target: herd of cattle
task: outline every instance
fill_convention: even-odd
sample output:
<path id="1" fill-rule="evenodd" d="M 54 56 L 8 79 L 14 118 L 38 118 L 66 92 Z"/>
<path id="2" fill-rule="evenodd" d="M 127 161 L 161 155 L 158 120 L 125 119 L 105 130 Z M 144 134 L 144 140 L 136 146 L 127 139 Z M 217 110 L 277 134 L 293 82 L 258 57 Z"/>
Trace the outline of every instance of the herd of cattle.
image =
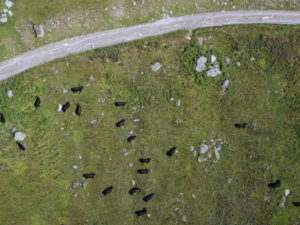
<path id="1" fill-rule="evenodd" d="M 280 180 L 276 180 L 276 181 L 268 184 L 268 187 L 274 189 L 280 186 L 281 184 Z M 113 191 L 114 187 L 113 186 L 109 186 L 102 191 L 102 194 L 105 196 L 109 194 Z M 147 208 L 143 208 L 143 209 L 135 211 L 136 216 L 141 216 L 147 214 Z M 174 155 L 177 149 L 176 147 L 173 147 L 166 152 L 166 156 L 170 157 Z M 239 129 L 245 129 L 248 124 L 246 123 L 237 123 L 233 126 Z M 151 193 L 143 197 L 143 202 L 147 202 L 153 198 L 155 194 Z M 133 187 L 127 192 L 131 195 L 133 195 L 137 192 L 141 190 L 141 189 L 137 187 Z M 137 174 L 148 174 L 150 169 L 144 168 L 142 169 L 137 169 Z M 40 107 L 41 103 L 40 97 L 36 97 L 34 104 L 34 106 L 36 109 Z M 93 179 L 96 174 L 94 173 L 87 173 L 82 175 L 86 179 Z M 62 107 L 62 111 L 65 112 L 70 108 L 70 103 L 68 100 Z M 83 91 L 83 86 L 75 87 L 70 89 L 74 93 Z M 139 161 L 144 164 L 150 163 L 152 158 L 140 158 Z M 79 116 L 81 115 L 81 107 L 78 103 L 75 110 L 75 114 Z M 125 125 L 125 118 L 116 123 L 116 127 L 121 127 Z M 26 150 L 24 143 L 17 141 L 16 143 L 21 150 Z M 119 107 L 125 106 L 128 102 L 116 102 L 114 106 Z M 4 114 L 0 112 L 0 122 L 5 124 L 5 118 Z M 131 136 L 126 139 L 129 143 L 135 140 L 138 136 Z M 293 206 L 300 207 L 300 202 L 293 202 Z"/>

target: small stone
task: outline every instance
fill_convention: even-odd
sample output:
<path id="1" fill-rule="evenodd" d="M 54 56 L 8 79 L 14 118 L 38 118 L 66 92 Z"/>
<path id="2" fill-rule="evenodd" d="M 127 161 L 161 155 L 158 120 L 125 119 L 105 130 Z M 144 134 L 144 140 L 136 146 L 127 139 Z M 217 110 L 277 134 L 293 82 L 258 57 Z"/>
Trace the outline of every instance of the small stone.
<path id="1" fill-rule="evenodd" d="M 78 166 L 76 165 L 71 166 L 74 168 L 72 169 L 78 169 Z"/>
<path id="2" fill-rule="evenodd" d="M 189 147 L 190 151 L 194 151 L 195 149 L 195 147 L 193 146 L 191 146 Z"/>
<path id="3" fill-rule="evenodd" d="M 212 55 L 211 58 L 211 63 L 213 64 L 216 60 L 217 59 L 216 56 Z"/>
<path id="4" fill-rule="evenodd" d="M 225 59 L 227 64 L 231 63 L 230 62 L 230 60 L 227 56 L 226 59 Z"/>
<path id="5" fill-rule="evenodd" d="M 9 21 L 8 20 L 6 16 L 6 13 L 5 16 L 1 17 L 0 20 L 1 23 L 5 23 Z"/>
<path id="6" fill-rule="evenodd" d="M 61 112 L 62 110 L 62 105 L 60 103 L 58 107 L 58 112 Z"/>
<path id="7" fill-rule="evenodd" d="M 13 97 L 13 93 L 12 90 L 9 90 L 7 93 L 8 98 L 12 98 Z"/>
<path id="8" fill-rule="evenodd" d="M 11 8 L 14 4 L 12 1 L 8 0 L 6 0 L 5 3 L 5 5 L 7 8 Z"/>
<path id="9" fill-rule="evenodd" d="M 265 195 L 264 197 L 264 201 L 269 201 L 270 199 L 270 195 Z"/>
<path id="10" fill-rule="evenodd" d="M 82 156 L 80 155 L 77 157 L 80 159 L 82 159 Z"/>
<path id="11" fill-rule="evenodd" d="M 16 132 L 15 131 L 14 136 L 15 141 L 21 141 L 26 140 L 24 139 L 28 136 L 24 133 L 22 132 Z"/>
<path id="12" fill-rule="evenodd" d="M 228 89 L 230 82 L 227 78 L 223 83 L 222 86 L 222 91 L 224 92 Z"/>
<path id="13" fill-rule="evenodd" d="M 132 180 L 132 184 L 133 186 L 136 185 L 136 181 L 134 180 Z"/>
<path id="14" fill-rule="evenodd" d="M 72 189 L 75 189 L 80 186 L 80 182 L 78 181 L 74 181 L 72 184 Z"/>
<path id="15" fill-rule="evenodd" d="M 204 158 L 199 156 L 198 158 L 198 162 L 203 162 L 207 160 L 207 158 Z"/>
<path id="16" fill-rule="evenodd" d="M 201 57 L 197 60 L 197 64 L 195 68 L 196 71 L 198 72 L 202 72 L 206 69 L 206 65 L 205 65 L 207 61 L 207 57 L 201 56 L 203 57 Z"/>
<path id="17" fill-rule="evenodd" d="M 159 70 L 161 68 L 161 64 L 158 62 L 157 62 L 151 66 L 152 71 L 155 72 Z"/>
<path id="18" fill-rule="evenodd" d="M 219 152 L 215 150 L 214 152 L 217 159 L 218 160 L 222 159 L 221 158 Z"/>
<path id="19" fill-rule="evenodd" d="M 219 65 L 217 64 L 213 65 L 215 66 L 210 67 L 210 68 L 207 72 L 207 77 L 215 77 L 221 74 L 222 72 L 220 69 Z"/>
<path id="20" fill-rule="evenodd" d="M 92 125 L 93 124 L 96 124 L 97 122 L 96 118 L 95 120 L 90 121 Z"/>
<path id="21" fill-rule="evenodd" d="M 204 37 L 200 37 L 199 39 L 198 37 L 198 42 L 200 46 L 204 45 L 206 39 Z"/>
<path id="22" fill-rule="evenodd" d="M 279 204 L 280 207 L 285 207 L 286 200 L 286 196 L 283 196 L 280 203 Z"/>
<path id="23" fill-rule="evenodd" d="M 227 184 L 231 184 L 233 179 L 232 178 L 228 178 L 227 182 L 229 183 Z"/>
<path id="24" fill-rule="evenodd" d="M 256 59 L 253 57 L 251 57 L 250 60 L 253 61 Z"/>
<path id="25" fill-rule="evenodd" d="M 86 181 L 82 183 L 82 186 L 85 188 L 88 184 L 88 182 Z"/>
<path id="26" fill-rule="evenodd" d="M 182 100 L 178 99 L 176 101 L 176 106 L 180 107 L 179 106 L 181 105 L 181 101 Z"/>
<path id="27" fill-rule="evenodd" d="M 92 82 L 95 80 L 95 79 L 93 75 L 92 74 L 89 78 L 89 81 Z"/>
<path id="28" fill-rule="evenodd" d="M 285 189 L 284 194 L 286 197 L 290 194 L 290 190 L 289 189 Z"/>
<path id="29" fill-rule="evenodd" d="M 209 146 L 205 144 L 201 144 L 200 147 L 200 153 L 202 154 L 206 153 L 209 147 Z"/>
<path id="30" fill-rule="evenodd" d="M 133 122 L 140 122 L 140 119 L 138 118 L 134 119 L 133 118 Z"/>
<path id="31" fill-rule="evenodd" d="M 239 62 L 237 62 L 237 66 L 240 67 L 241 65 L 241 63 Z"/>
<path id="32" fill-rule="evenodd" d="M 67 89 L 63 88 L 63 93 L 67 93 L 69 91 Z"/>
<path id="33" fill-rule="evenodd" d="M 43 38 L 44 36 L 44 25 L 34 25 L 33 27 L 35 34 L 36 38 Z"/>
<path id="34" fill-rule="evenodd" d="M 196 195 L 194 194 L 192 194 L 192 198 L 195 199 L 196 199 Z"/>
<path id="35" fill-rule="evenodd" d="M 183 222 L 187 222 L 187 217 L 186 216 L 182 216 L 182 220 Z"/>
<path id="36" fill-rule="evenodd" d="M 132 168 L 134 164 L 132 162 L 131 164 L 130 162 L 129 167 Z"/>

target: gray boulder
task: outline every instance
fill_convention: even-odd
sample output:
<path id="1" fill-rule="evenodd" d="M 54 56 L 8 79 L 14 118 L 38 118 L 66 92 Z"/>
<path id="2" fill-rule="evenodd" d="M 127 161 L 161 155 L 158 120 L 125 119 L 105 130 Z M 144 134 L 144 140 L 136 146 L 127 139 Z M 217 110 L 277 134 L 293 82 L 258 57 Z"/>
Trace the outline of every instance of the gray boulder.
<path id="1" fill-rule="evenodd" d="M 28 136 L 24 133 L 22 132 L 16 132 L 15 131 L 14 136 L 15 141 L 21 141 L 26 140 L 24 139 Z"/>
<path id="2" fill-rule="evenodd" d="M 197 61 L 197 66 L 196 64 L 195 70 L 198 72 L 203 72 L 206 68 L 207 57 L 201 56 Z"/>
<path id="3" fill-rule="evenodd" d="M 43 38 L 44 36 L 44 25 L 34 25 L 33 27 L 35 34 L 36 38 Z"/>

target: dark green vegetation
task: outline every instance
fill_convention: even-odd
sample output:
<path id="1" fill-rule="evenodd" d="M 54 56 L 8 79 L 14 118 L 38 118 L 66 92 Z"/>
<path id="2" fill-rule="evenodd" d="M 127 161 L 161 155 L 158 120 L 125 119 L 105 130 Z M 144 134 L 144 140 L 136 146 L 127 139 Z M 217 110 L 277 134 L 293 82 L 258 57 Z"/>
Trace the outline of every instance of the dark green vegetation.
<path id="1" fill-rule="evenodd" d="M 300 199 L 299 162 L 299 118 L 297 112 L 299 101 L 300 26 L 269 26 L 234 26 L 197 30 L 190 41 L 186 41 L 186 32 L 178 32 L 164 36 L 97 50 L 55 61 L 29 71 L 0 83 L 0 111 L 6 115 L 6 124 L 0 124 L 0 224 L 10 225 L 15 224 L 48 225 L 59 224 L 126 225 L 139 224 L 165 225 L 185 224 L 181 219 L 186 218 L 186 224 L 205 225 L 237 224 L 242 225 L 272 225 L 295 224 L 299 219 L 299 208 L 292 207 L 292 201 Z M 209 79 L 193 71 L 198 57 L 213 54 L 222 62 L 223 75 Z M 191 145 L 198 150 L 200 142 L 208 144 L 219 137 L 225 141 L 220 152 L 221 160 L 215 163 L 213 159 L 199 163 L 190 150 Z M 25 139 L 28 151 L 20 151 L 12 138 L 11 130 L 13 126 L 29 136 Z M 96 172 L 95 179 L 87 180 L 87 186 L 70 189 L 73 181 L 83 182 L 82 174 Z M 145 217 L 137 218 L 133 212 L 146 206 L 152 218 Z M 292 194 L 288 196 L 285 209 L 278 206 L 286 188 L 291 190 Z M 266 184 L 280 178 L 282 185 L 272 191 Z M 227 94 L 221 94 L 221 85 L 225 79 L 231 80 Z M 65 112 L 57 112 L 58 104 L 65 104 L 69 100 L 72 106 Z M 132 179 L 141 190 L 131 197 L 128 192 L 132 187 Z M 165 153 L 173 146 L 178 146 L 178 153 L 169 158 Z M 163 67 L 157 72 L 151 72 L 151 67 L 158 59 Z M 81 93 L 71 93 L 70 88 L 81 85 L 86 86 Z M 250 125 L 245 129 L 234 128 L 233 123 L 246 122 Z M 152 161 L 144 166 L 137 160 L 141 157 L 151 157 Z M 138 175 L 136 169 L 151 168 L 149 175 Z M 77 103 L 83 108 L 80 118 L 73 114 Z M 117 108 L 113 103 L 118 100 L 130 102 L 126 106 Z M 155 193 L 154 198 L 145 204 L 142 199 L 146 194 Z M 127 119 L 124 128 L 116 128 L 114 124 L 122 119 Z M 105 197 L 101 192 L 111 185 L 115 187 L 111 193 Z M 37 95 L 41 98 L 41 106 L 36 110 L 33 105 Z M 138 135 L 136 141 L 130 144 L 125 140 L 131 135 Z M 207 38 L 203 47 L 196 44 L 199 37 Z M 13 90 L 14 96 L 11 100 L 6 96 L 8 90 Z M 177 99 L 181 99 L 181 106 L 176 106 Z M 270 201 L 263 201 L 266 195 L 270 196 Z M 96 124 L 90 124 L 93 119 L 99 120 Z M 63 93 L 63 88 L 69 89 L 68 93 Z M 230 58 L 230 63 L 226 64 L 226 57 Z M 141 122 L 133 122 L 138 117 Z"/>
<path id="2" fill-rule="evenodd" d="M 37 47 L 70 37 L 98 31 L 122 27 L 149 22 L 171 16 L 179 16 L 210 11 L 248 9 L 279 9 L 300 10 L 300 4 L 298 0 L 251 0 L 166 0 L 68 0 L 64 0 L 62 5 L 62 0 L 53 0 L 49 1 L 43 0 L 14 0 L 14 5 L 11 9 L 13 13 L 12 17 L 8 16 L 9 22 L 4 24 L 0 23 L 0 61 Z M 40 39 L 35 38 L 34 32 L 32 28 L 33 24 L 41 24 L 45 25 L 45 37 Z M 0 10 L 2 12 L 5 0 L 0 0 Z"/>

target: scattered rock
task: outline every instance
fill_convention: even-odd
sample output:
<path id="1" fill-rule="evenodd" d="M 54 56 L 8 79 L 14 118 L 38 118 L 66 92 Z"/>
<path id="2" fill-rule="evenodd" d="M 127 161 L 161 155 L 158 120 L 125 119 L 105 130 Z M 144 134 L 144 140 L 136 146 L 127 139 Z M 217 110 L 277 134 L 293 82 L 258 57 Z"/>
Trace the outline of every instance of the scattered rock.
<path id="1" fill-rule="evenodd" d="M 82 183 L 82 185 L 84 188 L 88 185 L 87 181 L 86 181 Z"/>
<path id="2" fill-rule="evenodd" d="M 75 189 L 81 185 L 79 181 L 74 181 L 72 184 L 72 189 Z"/>
<path id="3" fill-rule="evenodd" d="M 192 194 L 192 198 L 195 199 L 196 199 L 196 195 L 194 194 Z"/>
<path id="4" fill-rule="evenodd" d="M 227 64 L 231 63 L 230 62 L 230 60 L 227 56 L 226 59 L 225 59 Z"/>
<path id="5" fill-rule="evenodd" d="M 7 16 L 5 12 L 0 12 L 0 21 L 1 23 L 5 23 L 9 21 L 8 20 Z"/>
<path id="6" fill-rule="evenodd" d="M 214 64 L 216 65 L 211 66 L 209 70 L 207 72 L 207 77 L 216 77 L 216 76 L 221 74 L 222 72 L 220 69 L 220 65 L 218 64 Z"/>
<path id="7" fill-rule="evenodd" d="M 12 90 L 9 90 L 7 93 L 8 98 L 12 98 L 13 97 L 13 93 Z"/>
<path id="8" fill-rule="evenodd" d="M 207 57 L 201 56 L 197 61 L 197 66 L 196 64 L 195 70 L 198 72 L 202 72 L 206 69 L 206 65 L 205 65 L 207 61 Z"/>
<path id="9" fill-rule="evenodd" d="M 181 105 L 181 101 L 182 100 L 178 99 L 176 101 L 176 106 L 180 107 L 179 106 Z"/>
<path id="10" fill-rule="evenodd" d="M 136 185 L 136 181 L 134 180 L 132 180 L 132 184 L 133 186 Z"/>
<path id="11" fill-rule="evenodd" d="M 241 65 L 241 63 L 239 62 L 237 62 L 237 66 L 240 67 Z"/>
<path id="12" fill-rule="evenodd" d="M 251 57 L 250 60 L 253 61 L 256 59 L 253 57 Z"/>
<path id="13" fill-rule="evenodd" d="M 227 182 L 229 183 L 227 184 L 231 184 L 233 179 L 232 178 L 228 178 Z"/>
<path id="14" fill-rule="evenodd" d="M 68 90 L 64 88 L 63 87 L 63 92 L 64 94 L 68 92 Z"/>
<path id="15" fill-rule="evenodd" d="M 214 152 L 217 160 L 220 160 L 221 158 L 219 153 L 217 149 L 215 149 Z"/>
<path id="16" fill-rule="evenodd" d="M 157 62 L 151 66 L 152 71 L 154 72 L 158 71 L 161 67 L 162 65 L 158 62 Z"/>
<path id="17" fill-rule="evenodd" d="M 182 216 L 182 220 L 183 222 L 187 222 L 187 217 L 186 216 Z"/>
<path id="18" fill-rule="evenodd" d="M 15 131 L 14 136 L 15 141 L 21 141 L 26 140 L 24 139 L 28 136 L 24 133 L 22 132 L 16 132 Z"/>
<path id="19" fill-rule="evenodd" d="M 200 156 L 198 156 L 198 162 L 203 162 L 207 160 L 207 158 L 204 158 Z"/>
<path id="20" fill-rule="evenodd" d="M 79 167 L 76 165 L 71 166 L 74 168 L 72 169 L 77 169 Z"/>
<path id="21" fill-rule="evenodd" d="M 95 80 L 95 79 L 93 75 L 92 74 L 89 78 L 89 81 L 92 82 Z"/>
<path id="22" fill-rule="evenodd" d="M 44 36 L 44 25 L 34 25 L 33 28 L 35 33 L 35 37 L 38 38 L 43 38 Z"/>
<path id="23" fill-rule="evenodd" d="M 227 88 L 228 89 L 230 82 L 227 78 L 223 83 L 222 86 L 222 91 L 225 92 L 226 92 Z"/>

